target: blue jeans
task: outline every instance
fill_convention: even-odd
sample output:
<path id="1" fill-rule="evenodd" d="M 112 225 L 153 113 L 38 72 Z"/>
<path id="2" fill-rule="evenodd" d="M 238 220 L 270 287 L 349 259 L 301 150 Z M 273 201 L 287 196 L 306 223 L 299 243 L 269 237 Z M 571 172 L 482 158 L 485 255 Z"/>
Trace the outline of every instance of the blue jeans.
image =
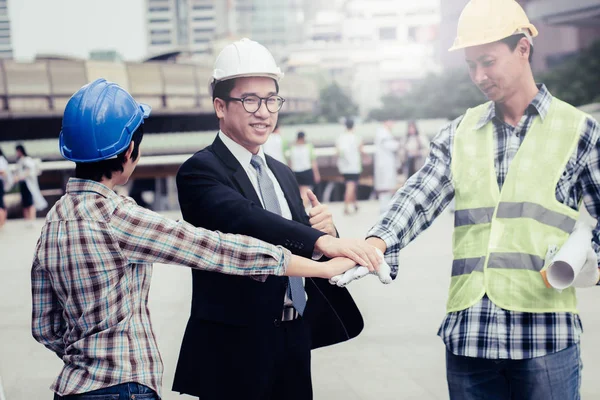
<path id="1" fill-rule="evenodd" d="M 158 395 L 151 389 L 143 385 L 135 383 L 125 383 L 80 394 L 63 396 L 54 395 L 54 400 L 133 400 L 159 400 Z"/>
<path id="2" fill-rule="evenodd" d="M 582 365 L 580 355 L 580 346 L 577 344 L 559 352 L 536 358 L 521 360 L 494 360 L 457 356 L 446 350 L 447 376 L 450 398 L 452 400 L 580 400 L 581 373 Z"/>

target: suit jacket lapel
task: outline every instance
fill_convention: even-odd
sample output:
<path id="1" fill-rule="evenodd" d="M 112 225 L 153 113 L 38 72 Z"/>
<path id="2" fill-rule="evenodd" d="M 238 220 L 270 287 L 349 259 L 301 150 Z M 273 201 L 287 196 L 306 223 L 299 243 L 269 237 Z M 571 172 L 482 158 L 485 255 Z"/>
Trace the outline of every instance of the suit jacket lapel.
<path id="1" fill-rule="evenodd" d="M 232 178 L 237 185 L 241 192 L 247 199 L 251 200 L 260 206 L 261 204 L 260 199 L 247 175 L 245 170 L 217 135 L 212 145 L 212 148 L 214 152 L 230 170 Z"/>

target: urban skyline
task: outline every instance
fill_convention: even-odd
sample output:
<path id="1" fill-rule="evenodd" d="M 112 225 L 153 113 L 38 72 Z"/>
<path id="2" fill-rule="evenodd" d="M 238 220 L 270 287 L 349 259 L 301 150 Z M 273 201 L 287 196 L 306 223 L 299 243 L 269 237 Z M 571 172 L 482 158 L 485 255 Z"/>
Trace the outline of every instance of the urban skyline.
<path id="1" fill-rule="evenodd" d="M 0 59 L 9 59 L 13 57 L 12 44 L 11 32 L 10 21 L 8 13 L 8 9 L 7 0 L 0 0 Z"/>

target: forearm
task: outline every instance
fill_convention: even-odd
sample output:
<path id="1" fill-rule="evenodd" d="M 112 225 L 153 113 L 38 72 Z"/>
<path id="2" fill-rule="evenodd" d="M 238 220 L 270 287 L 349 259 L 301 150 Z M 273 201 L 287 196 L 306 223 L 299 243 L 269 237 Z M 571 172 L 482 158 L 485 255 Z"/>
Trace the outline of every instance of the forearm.
<path id="1" fill-rule="evenodd" d="M 385 254 L 385 253 L 387 249 L 387 245 L 384 240 L 381 239 L 377 237 L 371 236 L 373 237 L 368 237 L 366 240 L 369 244 L 377 248 L 383 253 Z"/>
<path id="2" fill-rule="evenodd" d="M 291 260 L 287 268 L 286 276 L 310 277 L 321 278 L 325 278 L 325 264 L 302 257 L 294 255 L 292 255 Z"/>
<path id="3" fill-rule="evenodd" d="M 454 188 L 452 183 L 450 170 L 438 161 L 427 163 L 414 178 L 394 195 L 393 199 L 394 207 L 389 208 L 387 212 L 382 215 L 379 220 L 368 233 L 366 237 L 376 237 L 384 241 L 387 249 L 398 244 L 402 249 L 422 232 L 428 228 L 454 197 Z"/>
<path id="4" fill-rule="evenodd" d="M 179 178 L 178 185 L 181 209 L 184 219 L 193 225 L 223 232 L 247 235 L 275 245 L 284 246 L 297 255 L 310 258 L 314 251 L 314 245 L 317 239 L 325 233 L 306 225 L 309 221 L 293 221 L 268 211 L 246 198 L 242 194 L 220 182 L 211 182 L 197 183 L 191 180 Z M 299 192 L 291 194 L 290 198 L 298 201 L 298 207 L 303 208 Z"/>
<path id="5" fill-rule="evenodd" d="M 581 143 L 588 143 L 591 148 L 589 151 L 583 146 L 578 146 L 578 156 L 583 156 L 587 153 L 587 159 L 584 167 L 577 181 L 578 191 L 583 199 L 582 213 L 587 210 L 592 218 L 597 222 L 592 232 L 592 240 L 591 245 L 600 261 L 600 160 L 600 127 L 596 121 L 589 119 L 584 126 L 582 137 L 586 139 Z M 587 152 L 582 155 L 582 151 Z"/>
<path id="6" fill-rule="evenodd" d="M 284 275 L 291 255 L 284 249 L 247 236 L 221 233 L 195 227 L 184 221 L 173 221 L 136 205 L 118 210 L 110 222 L 119 240 L 121 249 L 131 263 L 152 263 L 156 262 L 183 265 L 193 268 L 234 275 Z"/>
<path id="7" fill-rule="evenodd" d="M 441 130 L 437 137 L 432 143 L 430 155 L 425 164 L 394 196 L 392 200 L 393 204 L 380 218 L 367 234 L 366 238 L 377 237 L 380 241 L 370 240 L 375 242 L 381 251 L 385 244 L 385 255 L 386 261 L 392 269 L 392 276 L 396 275 L 398 264 L 398 252 L 403 248 L 423 231 L 428 228 L 454 197 L 454 189 L 452 181 L 451 160 L 451 151 L 454 132 L 461 118 L 459 118 Z"/>
<path id="8" fill-rule="evenodd" d="M 326 262 L 318 262 L 294 255 L 289 265 L 286 275 L 289 276 L 296 276 L 320 278 L 329 279 L 346 271 L 354 267 L 356 264 L 353 260 L 345 258 L 335 258 Z"/>
<path id="9" fill-rule="evenodd" d="M 193 268 L 213 271 L 233 275 L 284 275 L 292 258 L 291 252 L 281 246 L 276 246 L 252 237 L 235 234 L 228 234 L 210 231 L 200 228 L 194 228 L 187 223 L 188 228 L 194 229 L 194 238 L 190 243 L 192 249 L 197 249 L 197 253 L 186 263 L 182 263 Z M 183 261 L 187 261 L 184 257 Z"/>

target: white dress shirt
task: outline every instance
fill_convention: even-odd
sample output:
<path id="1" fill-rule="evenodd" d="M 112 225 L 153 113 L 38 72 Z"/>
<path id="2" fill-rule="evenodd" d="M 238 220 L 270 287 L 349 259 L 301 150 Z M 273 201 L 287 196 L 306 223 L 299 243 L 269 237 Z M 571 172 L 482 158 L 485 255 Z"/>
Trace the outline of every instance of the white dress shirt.
<path id="1" fill-rule="evenodd" d="M 262 198 L 258 183 L 258 174 L 256 170 L 251 164 L 252 153 L 239 144 L 235 142 L 221 131 L 219 131 L 219 137 L 241 165 L 244 169 L 254 188 L 264 209 L 264 202 Z M 258 156 L 262 158 L 267 166 L 267 173 L 274 186 L 278 202 L 280 206 L 282 216 L 288 220 L 292 220 L 292 217 L 290 209 L 281 187 L 273 173 L 267 165 L 265 155 L 262 148 L 259 148 Z"/>
<path id="2" fill-rule="evenodd" d="M 221 131 L 219 131 L 219 137 L 225 145 L 241 165 L 244 169 L 254 188 L 264 209 L 264 201 L 263 201 L 258 183 L 258 174 L 256 170 L 251 164 L 252 153 L 242 146 L 235 142 Z M 284 194 L 279 183 L 267 164 L 265 156 L 261 146 L 257 155 L 263 159 L 267 168 L 267 173 L 269 178 L 273 183 L 281 211 L 281 216 L 289 220 L 293 220 L 290 209 Z M 284 300 L 284 305 L 288 307 L 292 307 L 292 302 L 286 293 Z M 321 257 L 323 255 L 316 252 L 313 255 L 313 260 L 315 256 Z"/>

